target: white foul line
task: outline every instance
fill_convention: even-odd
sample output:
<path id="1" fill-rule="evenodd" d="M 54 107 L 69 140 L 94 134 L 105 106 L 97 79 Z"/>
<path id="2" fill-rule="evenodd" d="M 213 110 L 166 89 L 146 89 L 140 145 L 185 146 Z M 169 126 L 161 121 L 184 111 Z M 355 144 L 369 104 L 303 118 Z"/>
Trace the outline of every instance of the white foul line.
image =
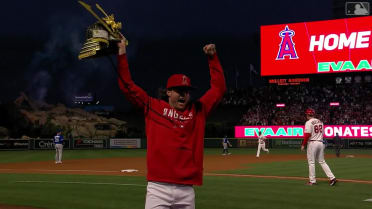
<path id="1" fill-rule="evenodd" d="M 78 184 L 95 185 L 108 185 L 125 186 L 135 186 L 146 187 L 146 185 L 136 184 L 127 184 L 109 183 L 105 183 L 83 182 L 63 182 L 45 181 L 15 181 L 15 183 L 46 183 L 63 184 Z"/>
<path id="2" fill-rule="evenodd" d="M 220 176 L 239 177 L 243 177 L 260 178 L 264 178 L 281 179 L 300 180 L 306 180 L 309 178 L 303 177 L 299 177 L 281 176 L 271 176 L 261 175 L 243 174 L 233 174 L 207 173 L 203 173 L 207 176 Z M 372 184 L 372 181 L 367 180 L 363 180 L 345 179 L 336 179 L 340 182 L 362 183 L 367 184 Z M 328 181 L 328 179 L 326 178 L 316 178 L 319 180 Z"/>
<path id="3" fill-rule="evenodd" d="M 367 199 L 363 201 L 372 202 L 372 198 L 371 199 Z"/>

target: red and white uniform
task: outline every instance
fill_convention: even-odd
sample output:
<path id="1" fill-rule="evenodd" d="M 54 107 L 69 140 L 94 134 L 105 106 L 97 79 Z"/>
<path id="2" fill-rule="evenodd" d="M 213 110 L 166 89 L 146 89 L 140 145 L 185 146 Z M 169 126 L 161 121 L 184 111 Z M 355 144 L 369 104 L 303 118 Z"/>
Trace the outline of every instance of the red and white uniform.
<path id="1" fill-rule="evenodd" d="M 153 191 L 171 191 L 176 186 L 179 191 L 187 191 L 191 196 L 195 192 L 184 185 L 202 185 L 204 135 L 206 119 L 211 111 L 221 100 L 226 90 L 225 80 L 222 68 L 216 54 L 208 59 L 211 79 L 210 82 L 210 89 L 199 99 L 195 102 L 190 104 L 183 112 L 172 108 L 166 101 L 151 97 L 141 88 L 132 81 L 129 70 L 127 58 L 125 54 L 118 56 L 118 66 L 120 75 L 124 82 L 119 79 L 119 86 L 129 101 L 138 107 L 142 109 L 145 117 L 147 141 L 147 180 L 149 181 L 146 201 L 151 201 L 151 204 L 146 203 L 146 209 L 150 204 L 153 208 L 155 203 L 162 206 L 169 204 L 173 200 L 164 201 L 169 198 L 156 198 L 152 201 Z M 180 198 L 185 195 L 180 192 Z M 195 207 L 191 205 L 189 208 Z M 152 189 L 157 185 L 157 188 Z"/>
<path id="2" fill-rule="evenodd" d="M 309 179 L 311 183 L 316 183 L 315 162 L 316 160 L 320 164 L 327 177 L 331 180 L 335 178 L 335 177 L 324 159 L 324 152 L 325 146 L 323 142 L 323 135 L 324 127 L 323 122 L 315 118 L 312 118 L 305 123 L 305 138 L 302 145 L 307 145 L 307 156 L 309 168 Z"/>
<path id="3" fill-rule="evenodd" d="M 258 138 L 258 147 L 256 157 L 259 157 L 260 155 L 261 148 L 264 151 L 269 152 L 269 149 L 266 149 L 265 145 L 266 139 L 266 138 L 262 133 Z"/>

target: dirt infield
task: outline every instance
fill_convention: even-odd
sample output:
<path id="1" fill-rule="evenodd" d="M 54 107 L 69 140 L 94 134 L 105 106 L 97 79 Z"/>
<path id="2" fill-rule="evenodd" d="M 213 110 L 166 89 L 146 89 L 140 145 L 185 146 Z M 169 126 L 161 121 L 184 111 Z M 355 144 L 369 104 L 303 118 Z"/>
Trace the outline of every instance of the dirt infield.
<path id="1" fill-rule="evenodd" d="M 61 164 L 55 164 L 54 161 L 33 162 L 19 163 L 4 163 L 0 164 L 0 173 L 31 173 L 54 174 L 78 174 L 101 175 L 127 175 L 146 176 L 146 158 L 142 157 L 130 157 L 128 158 L 116 158 L 94 159 L 88 159 L 66 160 Z M 305 155 L 269 155 L 264 154 L 259 159 L 254 156 L 240 155 L 228 155 L 224 156 L 220 155 L 207 155 L 204 159 L 204 172 L 208 173 L 218 171 L 238 169 L 249 163 L 266 162 L 273 162 L 303 159 L 305 162 L 306 158 Z M 120 171 L 127 169 L 134 169 L 139 171 L 129 173 Z"/>
<path id="2" fill-rule="evenodd" d="M 27 173 L 50 174 L 75 174 L 98 175 L 134 176 L 146 176 L 146 157 L 122 157 L 120 158 L 81 159 L 69 160 L 64 160 L 62 164 L 55 164 L 54 161 L 29 162 L 17 163 L 0 163 L 0 173 Z M 263 154 L 260 158 L 256 158 L 255 155 L 228 155 L 224 156 L 220 155 L 206 155 L 204 158 L 204 172 L 207 176 L 217 172 L 246 168 L 250 163 L 267 162 L 282 162 L 294 160 L 303 160 L 306 164 L 306 158 L 305 154 L 295 154 L 281 155 Z M 359 155 L 354 157 L 372 158 L 372 155 Z M 121 172 L 126 169 L 132 169 L 139 170 L 136 172 Z M 336 157 L 330 154 L 325 156 L 327 159 Z"/>

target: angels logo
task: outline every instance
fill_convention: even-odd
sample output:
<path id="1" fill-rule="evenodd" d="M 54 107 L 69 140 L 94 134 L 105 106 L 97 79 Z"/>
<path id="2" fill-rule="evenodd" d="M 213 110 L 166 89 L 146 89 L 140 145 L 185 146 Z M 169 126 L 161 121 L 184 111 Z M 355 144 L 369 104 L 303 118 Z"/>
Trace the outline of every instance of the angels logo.
<path id="1" fill-rule="evenodd" d="M 300 58 L 298 57 L 295 49 L 295 45 L 292 39 L 292 38 L 295 34 L 295 32 L 294 31 L 289 29 L 288 25 L 287 25 L 284 30 L 283 30 L 279 32 L 279 36 L 282 37 L 282 40 L 279 46 L 279 49 L 276 60 L 284 60 L 285 58 L 285 56 L 289 56 L 290 59 L 296 59 Z"/>

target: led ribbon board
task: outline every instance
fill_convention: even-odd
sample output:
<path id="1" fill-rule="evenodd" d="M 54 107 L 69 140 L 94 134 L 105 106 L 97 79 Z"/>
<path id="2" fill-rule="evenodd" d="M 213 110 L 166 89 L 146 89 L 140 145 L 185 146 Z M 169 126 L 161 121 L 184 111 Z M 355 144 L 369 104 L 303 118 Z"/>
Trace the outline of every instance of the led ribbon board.
<path id="1" fill-rule="evenodd" d="M 257 140 L 259 130 L 267 137 L 270 138 L 303 138 L 304 134 L 304 126 L 235 126 L 235 138 L 256 138 Z M 341 138 L 372 138 L 372 125 L 325 125 L 324 127 L 323 136 L 326 138 L 332 138 L 336 136 L 337 132 Z"/>
<path id="2" fill-rule="evenodd" d="M 312 74 L 335 73 L 372 71 L 372 46 L 371 42 L 372 36 L 372 15 L 366 17 L 362 17 L 322 21 L 309 22 L 275 25 L 261 26 L 261 76 L 293 75 L 300 74 Z"/>

